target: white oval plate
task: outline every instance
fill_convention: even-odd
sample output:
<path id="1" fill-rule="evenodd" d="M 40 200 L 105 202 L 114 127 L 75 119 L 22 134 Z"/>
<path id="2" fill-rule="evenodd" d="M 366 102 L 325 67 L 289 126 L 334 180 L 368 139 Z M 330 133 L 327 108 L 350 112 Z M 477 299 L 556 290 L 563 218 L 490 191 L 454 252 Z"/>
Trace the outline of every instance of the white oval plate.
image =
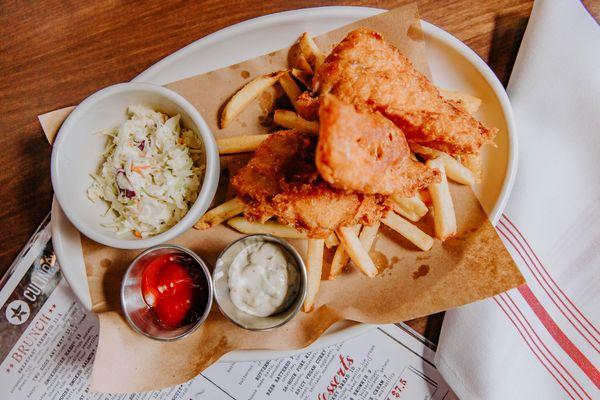
<path id="1" fill-rule="evenodd" d="M 484 174 L 482 182 L 475 188 L 475 192 L 492 222 L 496 222 L 505 207 L 516 174 L 517 148 L 516 133 L 509 101 L 503 87 L 489 67 L 469 48 L 453 36 L 429 23 L 422 21 L 427 47 L 427 54 L 434 83 L 446 89 L 464 91 L 484 100 L 477 117 L 486 123 L 499 128 L 496 148 L 488 148 L 484 154 Z M 203 73 L 259 56 L 290 45 L 305 31 L 317 35 L 385 11 L 380 9 L 357 7 L 322 7 L 296 10 L 263 16 L 231 26 L 200 39 L 167 57 L 140 74 L 134 81 L 163 84 Z M 90 309 L 91 305 L 79 233 L 69 222 L 55 198 L 52 208 L 52 234 L 53 244 L 64 275 L 78 298 L 86 308 Z M 277 358 L 324 347 L 350 338 L 372 329 L 374 325 L 340 322 L 331 327 L 319 340 L 304 349 L 292 351 L 258 350 L 238 350 L 225 355 L 220 361 L 236 362 Z"/>

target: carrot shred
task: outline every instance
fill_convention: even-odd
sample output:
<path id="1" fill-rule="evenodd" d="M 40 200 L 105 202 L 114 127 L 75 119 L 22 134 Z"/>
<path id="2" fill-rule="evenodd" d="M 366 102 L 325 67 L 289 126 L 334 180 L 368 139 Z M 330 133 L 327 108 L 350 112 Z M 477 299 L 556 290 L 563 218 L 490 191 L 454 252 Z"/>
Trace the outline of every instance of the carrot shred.
<path id="1" fill-rule="evenodd" d="M 131 169 L 134 173 L 135 172 L 141 173 L 142 170 L 150 168 L 150 165 L 146 165 L 134 166 L 132 165 Z"/>

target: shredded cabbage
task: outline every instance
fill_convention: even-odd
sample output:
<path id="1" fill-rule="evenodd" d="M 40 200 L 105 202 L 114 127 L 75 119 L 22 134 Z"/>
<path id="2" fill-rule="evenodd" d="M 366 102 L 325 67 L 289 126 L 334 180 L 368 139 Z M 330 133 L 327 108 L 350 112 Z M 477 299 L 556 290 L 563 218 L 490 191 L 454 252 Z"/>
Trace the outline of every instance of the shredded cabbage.
<path id="1" fill-rule="evenodd" d="M 197 197 L 205 168 L 202 142 L 196 133 L 180 126 L 180 114 L 171 117 L 141 105 L 132 105 L 127 108 L 128 119 L 118 127 L 102 132 L 108 136 L 108 142 L 103 157 L 103 161 L 98 173 L 92 174 L 93 182 L 86 192 L 91 201 L 104 200 L 108 205 L 107 215 L 112 214 L 114 218 L 113 222 L 104 225 L 115 229 L 120 236 L 132 232 L 136 237 L 143 238 L 164 232 L 183 218 Z"/>

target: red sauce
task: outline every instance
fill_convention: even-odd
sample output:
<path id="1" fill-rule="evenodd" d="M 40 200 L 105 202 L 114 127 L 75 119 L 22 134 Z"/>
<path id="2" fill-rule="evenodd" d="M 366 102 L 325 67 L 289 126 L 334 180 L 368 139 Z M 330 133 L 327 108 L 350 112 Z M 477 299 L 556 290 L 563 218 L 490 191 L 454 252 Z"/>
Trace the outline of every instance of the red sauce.
<path id="1" fill-rule="evenodd" d="M 146 266 L 142 274 L 142 292 L 144 300 L 152 310 L 157 320 L 166 327 L 177 328 L 193 322 L 202 316 L 207 305 L 208 289 L 207 281 L 202 269 L 193 258 L 183 253 L 177 254 L 167 254 L 155 258 Z"/>

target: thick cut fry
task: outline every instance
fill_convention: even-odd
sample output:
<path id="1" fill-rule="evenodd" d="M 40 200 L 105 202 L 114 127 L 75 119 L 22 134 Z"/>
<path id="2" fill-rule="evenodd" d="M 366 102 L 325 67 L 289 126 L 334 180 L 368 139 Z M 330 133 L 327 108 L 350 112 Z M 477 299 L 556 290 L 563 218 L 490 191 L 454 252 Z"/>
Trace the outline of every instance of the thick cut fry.
<path id="1" fill-rule="evenodd" d="M 279 77 L 279 82 L 287 96 L 290 100 L 295 110 L 297 107 L 297 99 L 301 96 L 302 92 L 288 71 Z"/>
<path id="2" fill-rule="evenodd" d="M 391 211 L 382 221 L 385 225 L 397 232 L 423 251 L 428 251 L 433 245 L 433 238 L 422 231 L 417 227 L 403 218 L 399 215 Z"/>
<path id="3" fill-rule="evenodd" d="M 437 158 L 441 160 L 445 169 L 447 177 L 458 183 L 470 186 L 475 183 L 475 176 L 471 170 L 463 165 L 456 159 L 445 153 L 435 149 L 425 147 L 417 144 L 411 143 L 411 148 L 415 153 L 420 154 L 428 158 Z"/>
<path id="4" fill-rule="evenodd" d="M 223 129 L 244 109 L 258 96 L 265 90 L 274 85 L 286 71 L 280 71 L 269 74 L 260 76 L 252 80 L 248 83 L 232 96 L 223 109 L 220 120 L 220 128 Z"/>
<path id="5" fill-rule="evenodd" d="M 440 93 L 444 98 L 457 102 L 467 111 L 472 114 L 476 112 L 479 108 L 482 102 L 482 100 L 472 95 L 456 91 L 452 91 L 443 89 L 439 89 Z"/>
<path id="6" fill-rule="evenodd" d="M 296 68 L 292 68 L 291 72 L 292 76 L 293 76 L 301 82 L 306 88 L 310 90 L 312 86 L 312 75 L 300 69 Z"/>
<path id="7" fill-rule="evenodd" d="M 340 245 L 337 248 L 332 261 L 328 277 L 329 280 L 334 279 L 339 274 L 349 261 L 349 255 L 345 250 L 344 246 Z M 357 225 L 352 228 L 357 236 L 360 231 L 361 225 Z"/>
<path id="8" fill-rule="evenodd" d="M 444 152 L 440 157 L 441 161 L 443 162 L 447 177 L 458 183 L 470 186 L 474 185 L 476 181 L 474 173 L 469 169 L 463 165 L 457 160 Z"/>
<path id="9" fill-rule="evenodd" d="M 380 226 L 380 222 L 378 220 L 375 224 L 371 225 L 364 226 L 359 236 L 359 240 L 367 253 L 369 252 L 377 236 L 378 231 Z"/>
<path id="10" fill-rule="evenodd" d="M 337 232 L 342 245 L 343 245 L 350 258 L 359 269 L 369 277 L 373 277 L 378 274 L 378 270 L 370 257 L 363 247 L 355 232 L 353 227 L 346 226 L 344 227 L 340 227 Z"/>
<path id="11" fill-rule="evenodd" d="M 337 247 L 337 248 L 332 261 L 329 274 L 327 279 L 332 280 L 336 278 L 340 274 L 342 270 L 347 264 L 349 260 L 349 256 L 342 245 Z"/>
<path id="12" fill-rule="evenodd" d="M 286 110 L 275 110 L 274 115 L 274 120 L 275 124 L 288 129 L 294 129 L 298 131 L 305 132 L 313 134 L 318 134 L 319 130 L 319 123 L 316 121 L 309 121 L 301 117 L 296 113 L 292 111 Z"/>
<path id="13" fill-rule="evenodd" d="M 430 207 L 432 204 L 431 197 L 428 190 L 427 189 L 423 189 L 419 191 L 418 196 L 421 201 L 428 207 Z"/>
<path id="14" fill-rule="evenodd" d="M 405 197 L 401 197 L 397 195 L 392 195 L 390 200 L 394 201 L 393 208 L 397 213 L 411 221 L 416 222 L 420 220 L 423 216 L 427 214 L 428 210 L 427 206 L 421 199 L 418 195 L 409 198 Z"/>
<path id="15" fill-rule="evenodd" d="M 322 64 L 325 59 L 325 56 L 318 47 L 312 38 L 305 32 L 300 38 L 299 42 L 300 48 L 302 52 L 314 71 Z"/>
<path id="16" fill-rule="evenodd" d="M 339 245 L 339 241 L 334 231 L 325 239 L 325 246 L 329 249 L 331 248 Z"/>
<path id="17" fill-rule="evenodd" d="M 300 43 L 295 43 L 290 49 L 288 56 L 288 63 L 291 68 L 299 70 L 307 74 L 312 75 L 313 71 L 305 56 L 300 47 Z"/>
<path id="18" fill-rule="evenodd" d="M 309 236 L 304 232 L 299 231 L 289 226 L 280 224 L 276 222 L 270 221 L 263 223 L 249 221 L 243 217 L 233 217 L 226 222 L 233 228 L 242 233 L 249 234 L 269 234 L 280 238 L 297 239 L 305 239 Z"/>
<path id="19" fill-rule="evenodd" d="M 438 158 L 426 161 L 426 163 L 429 167 L 439 169 L 442 175 L 442 179 L 440 183 L 431 184 L 428 188 L 432 200 L 434 211 L 435 236 L 442 241 L 456 234 L 457 230 L 457 226 L 455 212 L 447 180 L 443 162 Z"/>
<path id="20" fill-rule="evenodd" d="M 443 152 L 438 150 L 423 146 L 416 143 L 411 142 L 409 145 L 412 152 L 420 155 L 427 159 L 439 157 Z"/>
<path id="21" fill-rule="evenodd" d="M 319 116 L 319 110 L 320 102 L 319 98 L 312 96 L 309 91 L 304 91 L 301 95 L 297 100 L 297 110 L 298 115 L 305 119 L 310 121 L 314 121 L 318 120 Z"/>
<path id="22" fill-rule="evenodd" d="M 219 151 L 219 155 L 233 154 L 237 153 L 250 152 L 254 151 L 265 139 L 269 137 L 269 134 L 259 134 L 257 135 L 244 135 L 220 139 L 216 141 Z"/>
<path id="23" fill-rule="evenodd" d="M 303 312 L 309 312 L 312 310 L 320 285 L 323 261 L 324 243 L 324 239 L 309 239 L 308 242 L 306 262 L 307 278 L 307 286 L 306 297 L 303 306 Z"/>
<path id="24" fill-rule="evenodd" d="M 230 218 L 242 213 L 246 207 L 243 201 L 237 198 L 234 198 L 212 209 L 203 215 L 203 216 L 194 226 L 195 229 L 204 230 L 220 224 Z"/>

